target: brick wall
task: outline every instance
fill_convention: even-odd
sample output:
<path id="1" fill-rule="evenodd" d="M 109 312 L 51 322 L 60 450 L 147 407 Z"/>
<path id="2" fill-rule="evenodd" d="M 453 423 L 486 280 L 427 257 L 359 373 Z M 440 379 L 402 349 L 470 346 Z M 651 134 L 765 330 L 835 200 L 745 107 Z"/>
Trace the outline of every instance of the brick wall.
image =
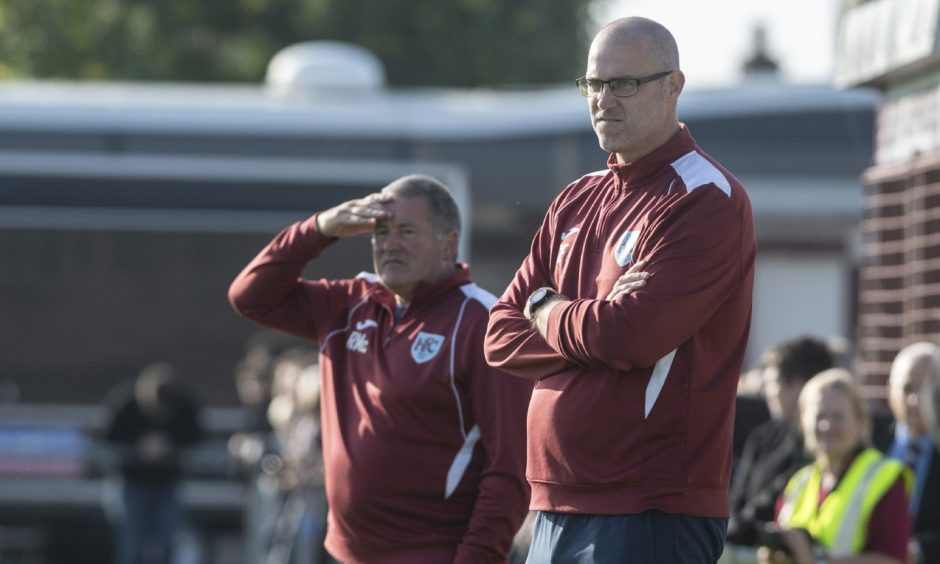
<path id="1" fill-rule="evenodd" d="M 940 151 L 901 164 L 876 166 L 866 172 L 863 181 L 865 187 L 861 227 L 862 235 L 862 257 L 859 285 L 859 338 L 858 375 L 867 395 L 877 401 L 885 399 L 887 380 L 893 358 L 903 346 L 919 340 L 937 341 L 940 336 Z"/>

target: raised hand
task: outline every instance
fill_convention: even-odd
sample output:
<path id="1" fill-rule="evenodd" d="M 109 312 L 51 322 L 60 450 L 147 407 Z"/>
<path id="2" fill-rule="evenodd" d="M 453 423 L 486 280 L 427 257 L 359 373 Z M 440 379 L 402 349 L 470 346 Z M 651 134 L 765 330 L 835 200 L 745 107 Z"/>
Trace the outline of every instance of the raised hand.
<path id="1" fill-rule="evenodd" d="M 372 232 L 376 220 L 393 218 L 393 213 L 384 205 L 394 199 L 391 195 L 381 192 L 371 194 L 363 198 L 345 202 L 320 213 L 317 218 L 317 227 L 322 234 L 331 237 L 347 237 Z"/>
<path id="2" fill-rule="evenodd" d="M 617 279 L 612 289 L 606 298 L 607 301 L 612 301 L 619 295 L 633 291 L 646 285 L 646 281 L 649 277 L 649 273 L 639 270 L 646 265 L 647 261 L 642 260 L 636 262 L 633 266 Z"/>

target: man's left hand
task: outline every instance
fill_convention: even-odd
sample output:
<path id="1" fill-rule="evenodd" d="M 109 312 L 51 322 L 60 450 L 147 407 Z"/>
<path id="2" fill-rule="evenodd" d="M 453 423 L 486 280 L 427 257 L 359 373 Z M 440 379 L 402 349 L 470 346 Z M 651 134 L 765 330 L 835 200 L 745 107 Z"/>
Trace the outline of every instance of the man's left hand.
<path id="1" fill-rule="evenodd" d="M 618 278 L 610 292 L 605 299 L 608 301 L 612 301 L 621 294 L 629 293 L 646 285 L 646 281 L 650 276 L 648 272 L 639 270 L 646 265 L 647 260 L 639 260 L 622 275 Z"/>

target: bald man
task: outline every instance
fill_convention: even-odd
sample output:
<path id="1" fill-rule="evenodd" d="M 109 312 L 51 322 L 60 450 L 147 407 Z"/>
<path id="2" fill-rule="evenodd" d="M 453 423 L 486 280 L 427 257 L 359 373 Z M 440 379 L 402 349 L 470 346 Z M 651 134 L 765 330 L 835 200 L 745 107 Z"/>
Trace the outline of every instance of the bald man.
<path id="1" fill-rule="evenodd" d="M 531 509 L 538 511 L 529 562 L 714 562 L 721 554 L 727 523 L 735 392 L 748 338 L 756 247 L 749 198 L 737 180 L 697 146 L 686 126 L 677 120 L 676 106 L 685 81 L 673 35 L 660 24 L 644 18 L 625 18 L 607 25 L 592 41 L 585 76 L 575 82 L 587 101 L 591 122 L 601 147 L 610 153 L 606 169 L 588 174 L 570 184 L 553 202 L 516 277 L 491 311 L 485 350 L 490 365 L 536 383 L 528 414 L 527 477 L 532 487 Z"/>
<path id="2" fill-rule="evenodd" d="M 923 414 L 923 390 L 926 379 L 940 377 L 940 346 L 929 342 L 917 342 L 903 348 L 892 363 L 889 379 L 889 405 L 895 421 L 893 442 L 886 452 L 891 456 L 904 462 L 913 470 L 915 478 L 914 487 L 910 497 L 910 507 L 914 528 L 910 546 L 911 562 L 940 562 L 940 507 L 933 501 L 940 497 L 940 455 L 930 436 L 931 431 L 928 427 Z"/>

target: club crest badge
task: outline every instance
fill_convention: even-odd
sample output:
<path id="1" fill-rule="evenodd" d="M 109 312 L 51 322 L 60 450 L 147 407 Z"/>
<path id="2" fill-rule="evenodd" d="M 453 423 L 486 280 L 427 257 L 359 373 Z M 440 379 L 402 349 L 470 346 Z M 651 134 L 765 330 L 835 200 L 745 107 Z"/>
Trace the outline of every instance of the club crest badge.
<path id="1" fill-rule="evenodd" d="M 633 251 L 639 236 L 639 231 L 625 231 L 621 237 L 617 245 L 615 252 L 614 257 L 618 265 L 622 267 L 629 263 L 632 259 Z"/>
<path id="2" fill-rule="evenodd" d="M 419 332 L 412 343 L 411 352 L 412 357 L 417 364 L 421 364 L 427 362 L 436 356 L 441 348 L 445 338 L 443 336 L 424 332 Z"/>

